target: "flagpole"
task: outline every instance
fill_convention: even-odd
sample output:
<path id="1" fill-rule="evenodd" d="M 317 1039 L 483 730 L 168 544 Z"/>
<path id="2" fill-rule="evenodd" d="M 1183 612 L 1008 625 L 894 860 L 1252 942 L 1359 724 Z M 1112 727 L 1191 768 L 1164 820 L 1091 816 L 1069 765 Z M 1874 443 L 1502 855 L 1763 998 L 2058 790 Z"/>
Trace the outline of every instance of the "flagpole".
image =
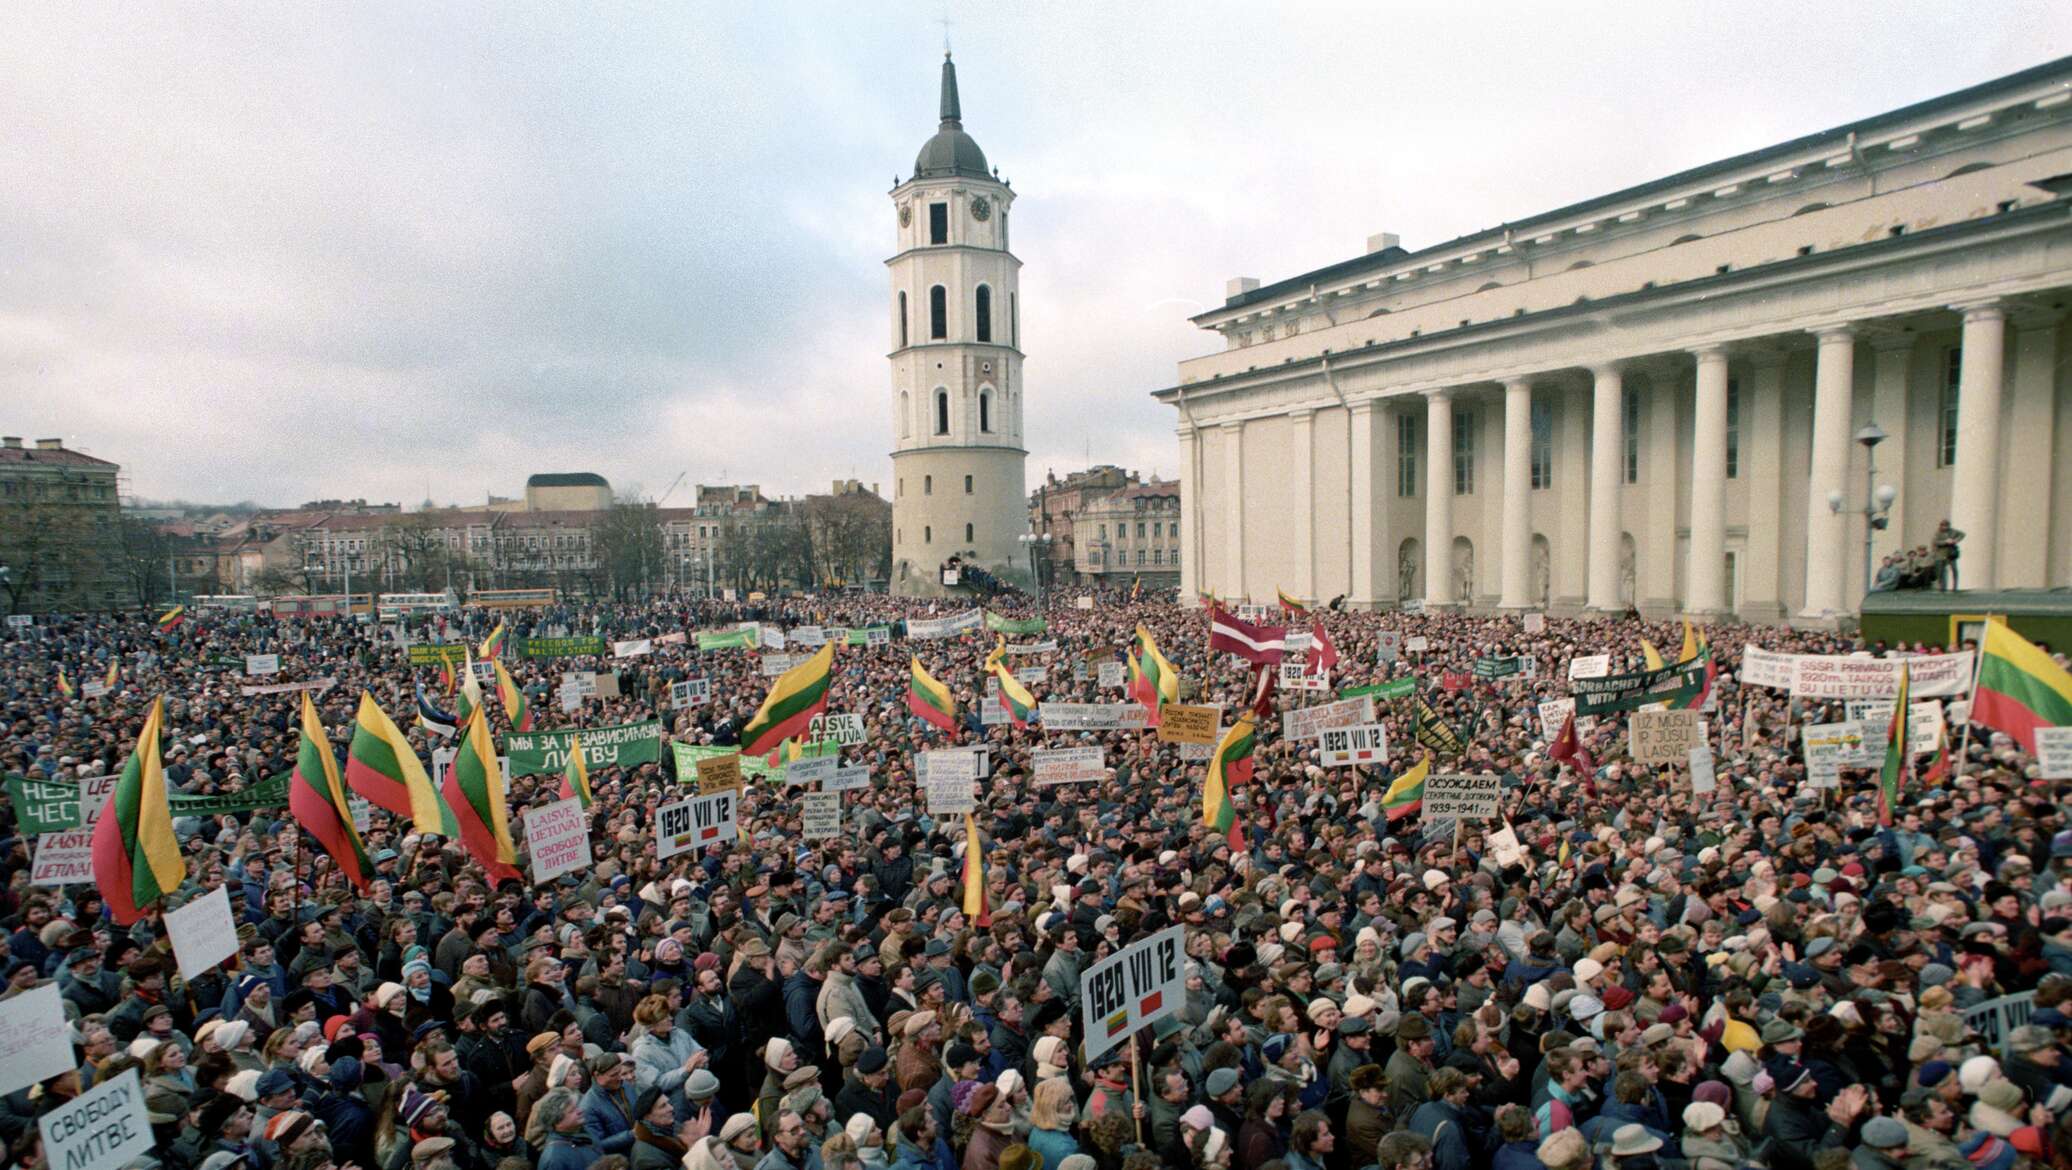
<path id="1" fill-rule="evenodd" d="M 1968 758 L 1968 749 L 1973 721 L 1971 706 L 1976 702 L 1976 694 L 1982 674 L 1985 655 L 1984 646 L 1986 632 L 1982 628 L 1978 646 L 1974 652 L 1975 659 L 1972 686 L 1967 694 L 1967 715 L 1961 735 L 1961 744 L 1956 758 L 1953 762 L 1948 780 L 1952 782 L 1961 777 Z M 1987 615 L 1986 624 L 1990 625 L 1993 615 Z"/>

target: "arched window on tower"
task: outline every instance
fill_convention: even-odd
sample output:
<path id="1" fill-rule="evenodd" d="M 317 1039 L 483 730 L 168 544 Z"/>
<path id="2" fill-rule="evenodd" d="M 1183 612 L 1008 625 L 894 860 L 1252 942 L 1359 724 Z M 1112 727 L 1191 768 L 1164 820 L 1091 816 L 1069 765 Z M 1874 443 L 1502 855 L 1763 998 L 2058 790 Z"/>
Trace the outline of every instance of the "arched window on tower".
<path id="1" fill-rule="evenodd" d="M 902 439 L 910 434 L 910 419 L 911 405 L 909 392 L 903 390 L 900 395 L 899 406 L 899 434 Z"/>
<path id="2" fill-rule="evenodd" d="M 965 540 L 967 544 L 974 541 L 974 526 L 968 522 L 965 526 Z"/>
<path id="3" fill-rule="evenodd" d="M 930 338 L 936 340 L 945 340 L 947 336 L 947 317 L 946 290 L 944 286 L 938 285 L 930 287 Z"/>
<path id="4" fill-rule="evenodd" d="M 1010 292 L 1010 345 L 1018 348 L 1018 293 Z"/>
<path id="5" fill-rule="evenodd" d="M 935 401 L 935 435 L 947 435 L 949 431 L 949 397 L 946 390 L 937 390 Z"/>
<path id="6" fill-rule="evenodd" d="M 979 413 L 980 429 L 983 434 L 992 432 L 990 409 L 991 397 L 990 391 L 982 390 L 979 396 Z"/>
<path id="7" fill-rule="evenodd" d="M 990 342 L 992 338 L 990 319 L 991 301 L 990 287 L 982 284 L 977 287 L 975 295 L 976 337 L 977 342 Z"/>
<path id="8" fill-rule="evenodd" d="M 902 349 L 909 344 L 908 299 L 907 293 L 903 290 L 898 293 L 899 343 Z"/>

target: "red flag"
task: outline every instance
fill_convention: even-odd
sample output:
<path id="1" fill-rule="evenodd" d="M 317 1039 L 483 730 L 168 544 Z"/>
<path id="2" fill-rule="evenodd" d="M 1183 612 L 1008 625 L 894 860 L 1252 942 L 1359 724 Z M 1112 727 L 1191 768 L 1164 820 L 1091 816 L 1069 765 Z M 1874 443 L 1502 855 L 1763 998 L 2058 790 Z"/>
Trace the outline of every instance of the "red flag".
<path id="1" fill-rule="evenodd" d="M 1312 628 L 1312 647 L 1308 657 L 1307 674 L 1321 676 L 1330 671 L 1340 661 L 1340 655 L 1326 633 L 1321 620 L 1314 620 Z"/>
<path id="2" fill-rule="evenodd" d="M 1224 651 L 1238 656 L 1256 665 L 1269 665 L 1281 661 L 1285 648 L 1285 628 L 1260 625 L 1245 622 L 1227 613 L 1212 603 L 1210 607 L 1211 621 L 1209 645 L 1211 651 Z"/>
<path id="3" fill-rule="evenodd" d="M 1450 692 L 1454 692 L 1466 689 L 1472 685 L 1472 679 L 1470 675 L 1464 672 L 1448 671 L 1442 671 L 1440 682 L 1441 689 Z"/>
<path id="4" fill-rule="evenodd" d="M 1267 665 L 1261 665 L 1254 668 L 1255 679 L 1254 696 L 1250 709 L 1262 720 L 1269 719 L 1272 713 L 1274 689 L 1277 681 L 1277 670 Z"/>
<path id="5" fill-rule="evenodd" d="M 1573 768 L 1588 782 L 1594 775 L 1596 766 L 1591 756 L 1581 743 L 1576 727 L 1576 716 L 1571 712 L 1565 721 L 1559 734 L 1549 748 L 1549 757 Z"/>

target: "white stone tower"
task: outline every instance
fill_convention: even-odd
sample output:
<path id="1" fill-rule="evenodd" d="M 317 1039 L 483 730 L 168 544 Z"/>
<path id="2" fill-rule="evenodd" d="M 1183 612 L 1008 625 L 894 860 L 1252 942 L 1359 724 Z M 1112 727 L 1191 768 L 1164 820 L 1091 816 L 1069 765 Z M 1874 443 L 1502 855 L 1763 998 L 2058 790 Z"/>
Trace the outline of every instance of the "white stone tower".
<path id="1" fill-rule="evenodd" d="M 1021 582 L 1028 574 L 1026 553 L 1017 538 L 1028 529 L 1024 482 L 1022 355 L 1018 335 L 1018 260 L 1008 250 L 1012 190 L 991 171 L 979 146 L 962 128 L 955 69 L 946 52 L 942 70 L 939 130 L 921 147 L 912 177 L 893 188 L 898 247 L 887 263 L 890 273 L 890 343 L 894 420 L 893 592 L 908 595 L 941 595 L 941 566 L 952 557 Z"/>

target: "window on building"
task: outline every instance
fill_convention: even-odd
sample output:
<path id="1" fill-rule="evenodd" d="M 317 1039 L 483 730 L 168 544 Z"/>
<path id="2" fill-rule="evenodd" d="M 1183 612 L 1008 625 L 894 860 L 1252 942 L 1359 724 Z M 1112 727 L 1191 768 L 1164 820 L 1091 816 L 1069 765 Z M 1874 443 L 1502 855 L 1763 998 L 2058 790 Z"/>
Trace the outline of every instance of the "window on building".
<path id="1" fill-rule="evenodd" d="M 924 475 L 924 495 L 932 495 L 932 475 Z"/>
<path id="2" fill-rule="evenodd" d="M 1141 567 L 1146 563 L 1146 551 L 1140 548 L 1136 554 L 1136 564 Z"/>
<path id="3" fill-rule="evenodd" d="M 1622 390 L 1623 442 L 1623 482 L 1630 484 L 1637 483 L 1640 460 L 1640 396 L 1637 390 L 1629 386 Z"/>
<path id="4" fill-rule="evenodd" d="M 1739 466 L 1741 399 L 1738 379 L 1730 375 L 1727 382 L 1725 448 L 1725 472 L 1728 479 L 1738 478 Z"/>
<path id="5" fill-rule="evenodd" d="M 1163 564 L 1163 549 L 1154 549 L 1152 552 L 1152 562 L 1154 566 Z"/>
<path id="6" fill-rule="evenodd" d="M 930 287 L 930 338 L 936 340 L 943 340 L 947 338 L 947 325 L 946 290 L 944 286 L 938 285 Z"/>
<path id="7" fill-rule="evenodd" d="M 937 390 L 935 398 L 935 434 L 940 435 L 947 435 L 949 431 L 949 398 L 946 390 Z"/>
<path id="8" fill-rule="evenodd" d="M 1955 466 L 1958 452 L 1958 417 L 1961 382 L 1961 347 L 1952 347 L 1945 354 L 1945 375 L 1940 393 L 1938 415 L 1937 467 Z"/>
<path id="9" fill-rule="evenodd" d="M 902 348 L 906 347 L 909 343 L 908 302 L 908 297 L 906 291 L 900 291 L 898 295 L 899 343 Z"/>
<path id="10" fill-rule="evenodd" d="M 980 428 L 982 433 L 991 433 L 992 429 L 990 422 L 990 393 L 982 390 L 979 396 L 979 410 Z"/>
<path id="11" fill-rule="evenodd" d="M 1417 455 L 1418 421 L 1414 413 L 1404 412 L 1396 415 L 1398 470 L 1398 496 L 1404 498 L 1415 498 L 1418 494 Z"/>
<path id="12" fill-rule="evenodd" d="M 1010 293 L 1010 345 L 1018 346 L 1018 293 Z"/>
<path id="13" fill-rule="evenodd" d="M 930 203 L 930 243 L 934 245 L 948 244 L 949 208 L 947 202 Z"/>
<path id="14" fill-rule="evenodd" d="M 1152 527 L 1152 535 L 1155 537 L 1162 537 L 1164 534 L 1162 522 L 1153 522 Z"/>
<path id="15" fill-rule="evenodd" d="M 1098 526 L 1098 534 L 1100 539 L 1105 540 L 1107 537 L 1107 531 L 1105 523 Z"/>
<path id="16" fill-rule="evenodd" d="M 967 495 L 973 494 L 974 484 L 974 477 L 971 475 L 964 475 L 964 490 Z"/>
<path id="17" fill-rule="evenodd" d="M 980 342 L 990 342 L 992 338 L 990 321 L 991 301 L 991 289 L 985 285 L 979 285 L 975 292 L 975 339 Z"/>
<path id="18" fill-rule="evenodd" d="M 1532 402 L 1529 413 L 1530 444 L 1530 472 L 1531 488 L 1536 490 L 1552 488 L 1552 417 L 1551 404 L 1537 399 Z"/>
<path id="19" fill-rule="evenodd" d="M 924 526 L 924 543 L 932 543 L 932 526 Z"/>
<path id="20" fill-rule="evenodd" d="M 968 543 L 974 542 L 974 525 L 967 523 L 965 526 L 964 540 Z"/>
<path id="21" fill-rule="evenodd" d="M 1456 495 L 1472 494 L 1474 490 L 1475 427 L 1477 414 L 1470 409 L 1456 412 L 1453 425 L 1454 491 Z"/>
<path id="22" fill-rule="evenodd" d="M 1141 540 L 1145 537 L 1145 523 L 1140 521 L 1136 525 L 1136 537 Z"/>

